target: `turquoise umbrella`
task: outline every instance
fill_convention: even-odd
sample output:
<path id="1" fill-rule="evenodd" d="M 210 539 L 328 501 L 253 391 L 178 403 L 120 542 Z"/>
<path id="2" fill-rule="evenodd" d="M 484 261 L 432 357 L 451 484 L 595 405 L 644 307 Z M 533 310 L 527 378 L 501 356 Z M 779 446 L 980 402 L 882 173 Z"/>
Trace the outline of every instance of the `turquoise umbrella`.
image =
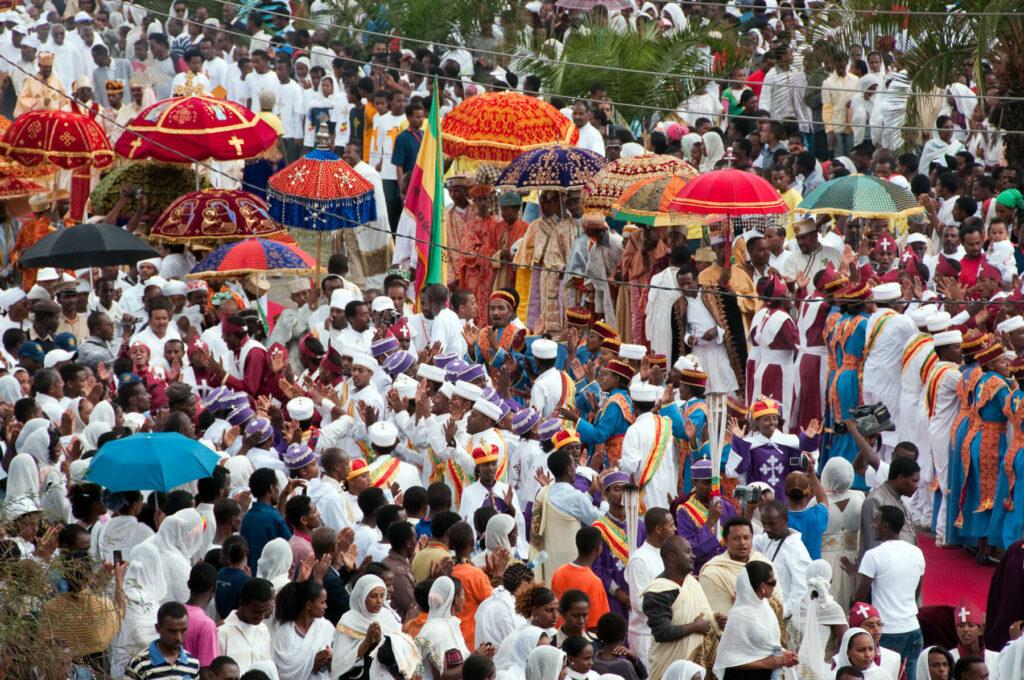
<path id="1" fill-rule="evenodd" d="M 192 481 L 210 476 L 220 459 L 216 453 L 197 441 L 176 433 L 140 433 L 105 443 L 92 459 L 85 477 L 86 481 L 97 483 L 112 492 L 139 490 L 152 490 L 165 492 Z"/>
<path id="2" fill-rule="evenodd" d="M 843 215 L 871 219 L 880 219 L 900 217 L 922 213 L 923 209 L 915 200 L 910 192 L 891 182 L 863 175 L 850 175 L 825 182 L 806 195 L 795 210 L 801 212 L 814 214 Z"/>

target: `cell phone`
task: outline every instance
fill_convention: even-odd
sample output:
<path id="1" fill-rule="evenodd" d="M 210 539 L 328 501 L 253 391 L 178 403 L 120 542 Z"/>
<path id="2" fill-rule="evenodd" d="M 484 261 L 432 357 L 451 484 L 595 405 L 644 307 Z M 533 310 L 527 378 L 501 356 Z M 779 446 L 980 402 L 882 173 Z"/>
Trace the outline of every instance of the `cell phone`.
<path id="1" fill-rule="evenodd" d="M 113 561 L 115 565 L 122 564 L 123 560 L 122 550 L 113 550 Z"/>
<path id="2" fill-rule="evenodd" d="M 306 486 L 302 486 L 301 489 L 301 494 L 302 496 L 306 496 L 307 494 L 307 488 Z"/>

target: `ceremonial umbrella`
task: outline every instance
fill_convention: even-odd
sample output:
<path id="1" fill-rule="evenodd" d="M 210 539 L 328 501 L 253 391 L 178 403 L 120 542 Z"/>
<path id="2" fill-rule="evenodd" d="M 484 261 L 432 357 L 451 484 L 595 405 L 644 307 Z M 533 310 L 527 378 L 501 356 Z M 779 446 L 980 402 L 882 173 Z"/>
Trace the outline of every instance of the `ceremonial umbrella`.
<path id="1" fill-rule="evenodd" d="M 207 160 L 239 160 L 252 158 L 266 150 L 277 140 L 277 134 L 273 128 L 248 108 L 234 102 L 203 95 L 194 95 L 161 100 L 141 111 L 127 126 L 115 145 L 118 154 L 131 160 L 151 159 L 174 163 L 188 163 Z"/>
<path id="2" fill-rule="evenodd" d="M 89 117 L 72 112 L 52 110 L 29 111 L 19 116 L 6 130 L 0 140 L 0 150 L 11 160 L 29 167 L 51 164 L 60 168 L 70 170 L 90 165 L 95 168 L 104 168 L 111 165 L 114 156 L 107 137 L 101 126 Z"/>
<path id="3" fill-rule="evenodd" d="M 582 148 L 558 145 L 524 152 L 515 158 L 505 169 L 497 180 L 497 187 L 502 189 L 571 191 L 582 189 L 606 163 L 605 159 L 597 153 Z"/>
<path id="4" fill-rule="evenodd" d="M 193 481 L 211 476 L 220 459 L 216 453 L 197 441 L 176 433 L 139 433 L 105 443 L 90 460 L 85 480 L 100 485 L 110 492 L 145 490 L 165 492 Z"/>
<path id="5" fill-rule="evenodd" d="M 0 200 L 8 200 L 16 198 L 21 198 L 47 191 L 44 187 L 29 180 L 24 179 L 20 179 L 7 173 L 0 172 Z"/>
<path id="6" fill-rule="evenodd" d="M 21 179 L 36 178 L 45 178 L 57 174 L 58 168 L 48 163 L 44 163 L 33 167 L 28 167 L 12 160 L 4 159 L 0 159 L 0 173 L 16 177 Z M 0 137 L 11 126 L 12 121 L 6 117 L 0 116 Z"/>
<path id="7" fill-rule="evenodd" d="M 612 206 L 614 219 L 656 227 L 661 227 L 682 224 L 686 218 L 681 214 L 670 212 L 668 207 L 674 197 L 684 187 L 688 180 L 678 176 L 668 176 L 666 177 L 654 177 L 643 179 L 628 188 Z"/>
<path id="8" fill-rule="evenodd" d="M 157 242 L 200 244 L 218 244 L 250 237 L 272 238 L 288 233 L 270 218 L 267 203 L 257 196 L 241 190 L 206 189 L 183 195 L 172 202 L 156 221 L 150 233 L 150 240 Z"/>
<path id="9" fill-rule="evenodd" d="M 587 12 L 591 11 L 598 5 L 605 7 L 609 12 L 632 8 L 632 5 L 626 0 L 558 0 L 556 6 L 560 8 Z"/>
<path id="10" fill-rule="evenodd" d="M 671 202 L 669 209 L 678 212 L 693 214 L 738 216 L 783 214 L 788 212 L 788 207 L 771 184 L 753 173 L 732 169 L 723 169 L 703 174 L 688 182 Z"/>
<path id="11" fill-rule="evenodd" d="M 611 214 L 612 204 L 619 200 L 624 191 L 643 179 L 675 175 L 688 179 L 694 179 L 698 174 L 697 170 L 683 160 L 667 155 L 646 154 L 630 158 L 622 158 L 609 163 L 596 173 L 584 187 L 583 196 L 583 206 L 585 211 L 600 211 L 607 215 Z"/>
<path id="12" fill-rule="evenodd" d="M 918 205 L 911 193 L 894 183 L 863 175 L 850 175 L 822 183 L 807 195 L 796 208 L 799 211 L 813 214 L 844 215 L 869 219 L 878 218 L 889 218 L 919 214 L 924 211 L 923 207 Z"/>
<path id="13" fill-rule="evenodd" d="M 240 276 L 257 273 L 276 275 L 293 275 L 302 276 L 311 274 L 315 263 L 314 259 L 297 247 L 276 241 L 260 238 L 249 238 L 220 246 L 195 265 L 187 277 L 191 279 L 215 279 Z"/>
<path id="14" fill-rule="evenodd" d="M 84 223 L 70 227 L 64 227 L 50 233 L 22 253 L 19 263 L 23 268 L 53 267 L 67 269 L 76 269 L 129 264 L 159 255 L 148 243 L 115 224 Z"/>
<path id="15" fill-rule="evenodd" d="M 575 125 L 554 107 L 541 99 L 514 92 L 503 91 L 486 93 L 466 98 L 443 118 L 441 128 L 442 150 L 447 157 L 460 157 L 503 165 L 511 162 L 523 152 L 560 144 L 575 145 L 580 135 Z"/>

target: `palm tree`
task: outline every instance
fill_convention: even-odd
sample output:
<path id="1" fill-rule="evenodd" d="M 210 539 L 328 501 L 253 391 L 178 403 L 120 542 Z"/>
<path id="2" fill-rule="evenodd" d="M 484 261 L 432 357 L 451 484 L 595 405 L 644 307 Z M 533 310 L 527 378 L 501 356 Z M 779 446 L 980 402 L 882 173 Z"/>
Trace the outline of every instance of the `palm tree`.
<path id="1" fill-rule="evenodd" d="M 727 75 L 740 59 L 734 30 L 726 26 L 681 30 L 665 36 L 653 24 L 631 32 L 619 32 L 603 23 L 589 23 L 585 21 L 570 32 L 559 53 L 550 46 L 543 46 L 538 50 L 529 45 L 527 40 L 520 40 L 520 57 L 512 62 L 515 71 L 540 75 L 546 93 L 567 97 L 588 97 L 592 83 L 601 82 L 611 101 L 616 102 L 616 112 L 630 122 L 648 120 L 659 111 L 672 111 L 690 96 L 700 91 L 713 77 Z M 707 78 L 676 75 L 707 73 Z M 575 64 L 593 65 L 584 68 Z"/>
<path id="2" fill-rule="evenodd" d="M 950 12 L 948 2 L 941 0 L 916 0 L 912 3 L 892 3 L 889 7 L 882 6 L 875 0 L 845 0 L 838 9 L 809 16 L 812 24 L 831 29 L 838 44 L 851 44 L 868 36 L 874 47 L 893 54 L 897 68 L 907 72 L 916 98 L 930 95 L 965 74 L 978 84 L 980 101 L 991 121 L 1006 132 L 1004 146 L 1007 158 L 1021 158 L 1024 153 L 1024 19 L 1019 0 L 960 0 Z M 907 126 L 911 127 L 928 126 L 933 122 L 917 120 L 917 106 L 908 106 Z M 997 100 L 991 108 L 985 101 L 985 96 L 1022 99 L 1018 101 Z M 990 67 L 994 79 L 985 80 L 986 66 Z M 892 37 L 905 48 L 897 53 Z M 907 133 L 908 141 L 920 136 L 915 133 Z M 908 4 L 912 14 L 898 13 L 907 9 Z M 879 9 L 894 13 L 877 13 Z"/>

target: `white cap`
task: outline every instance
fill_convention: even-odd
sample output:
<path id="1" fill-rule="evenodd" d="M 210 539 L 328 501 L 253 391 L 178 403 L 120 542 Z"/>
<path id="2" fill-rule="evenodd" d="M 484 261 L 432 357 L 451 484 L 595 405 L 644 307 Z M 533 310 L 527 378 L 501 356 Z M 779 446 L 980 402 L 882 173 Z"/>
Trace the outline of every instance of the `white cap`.
<path id="1" fill-rule="evenodd" d="M 636 382 L 631 385 L 629 391 L 631 399 L 642 402 L 656 402 L 663 391 L 661 387 L 645 382 Z"/>
<path id="2" fill-rule="evenodd" d="M 648 351 L 643 345 L 633 344 L 621 344 L 619 352 L 619 357 L 623 359 L 641 361 Z"/>
<path id="3" fill-rule="evenodd" d="M 673 365 L 674 369 L 680 372 L 687 370 L 692 371 L 697 370 L 697 366 L 685 356 L 680 356 Z"/>
<path id="4" fill-rule="evenodd" d="M 502 409 L 497 405 L 485 399 L 481 398 L 475 401 L 473 405 L 473 409 L 495 421 L 496 422 L 501 419 Z"/>
<path id="5" fill-rule="evenodd" d="M 11 307 L 27 297 L 27 296 L 23 289 L 16 286 L 14 286 L 3 291 L 0 291 L 0 309 L 6 312 Z"/>
<path id="6" fill-rule="evenodd" d="M 1024 316 L 1016 315 L 1003 320 L 996 326 L 996 330 L 1002 333 L 1010 333 L 1024 328 Z"/>
<path id="7" fill-rule="evenodd" d="M 330 301 L 330 307 L 335 309 L 344 310 L 348 303 L 355 299 L 354 294 L 344 289 L 339 288 L 333 292 Z"/>
<path id="8" fill-rule="evenodd" d="M 60 348 L 51 350 L 45 355 L 43 364 L 45 368 L 52 368 L 58 363 L 64 361 L 70 361 L 74 356 L 74 354 Z"/>
<path id="9" fill-rule="evenodd" d="M 183 282 L 179 280 L 169 280 L 162 286 L 162 291 L 166 296 L 177 295 L 186 296 L 188 292 L 187 285 Z"/>
<path id="10" fill-rule="evenodd" d="M 52 298 L 49 292 L 39 284 L 35 284 L 30 289 L 26 297 L 30 300 L 48 300 Z"/>
<path id="11" fill-rule="evenodd" d="M 376 446 L 382 448 L 388 448 L 393 446 L 397 443 L 398 431 L 394 424 L 388 421 L 377 421 L 368 428 L 368 432 L 371 443 Z"/>
<path id="12" fill-rule="evenodd" d="M 365 368 L 371 371 L 376 371 L 379 365 L 375 359 L 371 356 L 360 352 L 361 353 L 354 354 L 352 358 L 352 363 L 353 367 L 360 367 Z"/>
<path id="13" fill-rule="evenodd" d="M 289 294 L 296 294 L 305 292 L 310 290 L 310 282 L 308 278 L 302 277 L 298 277 L 291 280 L 286 283 L 286 288 Z"/>
<path id="14" fill-rule="evenodd" d="M 470 401 L 475 401 L 482 398 L 483 389 L 474 384 L 459 380 L 454 384 L 453 394 Z"/>
<path id="15" fill-rule="evenodd" d="M 371 307 L 372 311 L 377 312 L 382 312 L 386 310 L 395 310 L 394 302 L 390 297 L 384 296 L 377 296 L 372 300 Z"/>
<path id="16" fill-rule="evenodd" d="M 154 258 L 150 258 L 138 261 L 136 264 L 137 268 L 141 267 L 142 265 L 147 264 L 152 266 L 157 269 L 159 269 L 161 262 L 161 257 L 156 257 Z"/>
<path id="17" fill-rule="evenodd" d="M 397 392 L 400 398 L 406 400 L 415 398 L 418 387 L 417 381 L 405 374 L 399 374 L 393 381 L 392 386 Z"/>
<path id="18" fill-rule="evenodd" d="M 220 27 L 220 22 L 217 18 L 210 17 L 203 21 L 203 25 L 207 26 Z"/>
<path id="19" fill-rule="evenodd" d="M 941 311 L 927 318 L 926 323 L 927 330 L 932 333 L 941 332 L 947 330 L 952 324 L 951 317 L 946 311 Z M 1024 327 L 1024 320 L 1021 321 L 1022 327 Z"/>
<path id="20" fill-rule="evenodd" d="M 293 419 L 301 421 L 312 419 L 314 411 L 314 402 L 309 397 L 297 397 L 288 401 L 286 407 L 289 416 Z"/>
<path id="21" fill-rule="evenodd" d="M 438 392 L 450 400 L 454 395 L 454 385 L 449 382 L 444 382 L 438 390 Z"/>
<path id="22" fill-rule="evenodd" d="M 844 252 L 845 243 L 842 237 L 835 232 L 831 232 L 831 231 L 820 237 L 819 241 L 822 246 L 831 248 L 840 253 Z"/>
<path id="23" fill-rule="evenodd" d="M 442 368 L 429 364 L 421 363 L 418 367 L 415 376 L 439 383 L 444 383 L 445 379 L 445 372 Z"/>
<path id="24" fill-rule="evenodd" d="M 59 280 L 61 277 L 54 267 L 45 267 L 39 269 L 35 280 L 40 283 L 55 281 Z"/>
<path id="25" fill-rule="evenodd" d="M 919 327 L 927 324 L 929 318 L 937 314 L 939 310 L 938 306 L 932 304 L 920 306 L 911 312 L 910 316 L 915 325 Z"/>
<path id="26" fill-rule="evenodd" d="M 910 245 L 914 243 L 922 243 L 927 245 L 929 243 L 929 239 L 925 235 L 918 233 L 912 233 L 908 235 L 906 241 L 906 245 Z"/>
<path id="27" fill-rule="evenodd" d="M 93 20 L 91 16 L 87 12 L 83 11 L 79 11 L 74 17 L 74 23 L 91 23 Z"/>
<path id="28" fill-rule="evenodd" d="M 765 238 L 764 233 L 756 230 L 748 230 L 742 234 L 745 243 L 749 243 L 750 241 L 758 239 Z"/>
<path id="29" fill-rule="evenodd" d="M 897 300 L 902 296 L 902 289 L 900 284 L 893 282 L 877 285 L 872 288 L 872 298 L 876 301 L 880 302 Z"/>
<path id="30" fill-rule="evenodd" d="M 556 358 L 558 346 L 554 341 L 545 338 L 541 338 L 536 340 L 532 343 L 531 352 L 536 359 L 547 360 Z"/>
<path id="31" fill-rule="evenodd" d="M 91 292 L 92 288 L 89 282 L 83 279 L 84 280 L 80 280 L 76 283 L 75 292 L 78 293 L 87 293 Z"/>
<path id="32" fill-rule="evenodd" d="M 163 290 L 163 286 L 167 283 L 167 280 L 160 276 L 156 275 L 147 279 L 145 283 L 146 287 L 152 286 L 156 286 Z"/>
<path id="33" fill-rule="evenodd" d="M 962 332 L 958 330 L 950 330 L 934 334 L 933 337 L 934 346 L 939 347 L 957 344 L 957 345 L 961 343 L 963 338 Z"/>
<path id="34" fill-rule="evenodd" d="M 337 347 L 338 352 L 343 356 L 353 358 L 358 355 L 365 354 L 365 351 L 360 346 L 347 342 L 342 342 L 339 347 Z"/>

